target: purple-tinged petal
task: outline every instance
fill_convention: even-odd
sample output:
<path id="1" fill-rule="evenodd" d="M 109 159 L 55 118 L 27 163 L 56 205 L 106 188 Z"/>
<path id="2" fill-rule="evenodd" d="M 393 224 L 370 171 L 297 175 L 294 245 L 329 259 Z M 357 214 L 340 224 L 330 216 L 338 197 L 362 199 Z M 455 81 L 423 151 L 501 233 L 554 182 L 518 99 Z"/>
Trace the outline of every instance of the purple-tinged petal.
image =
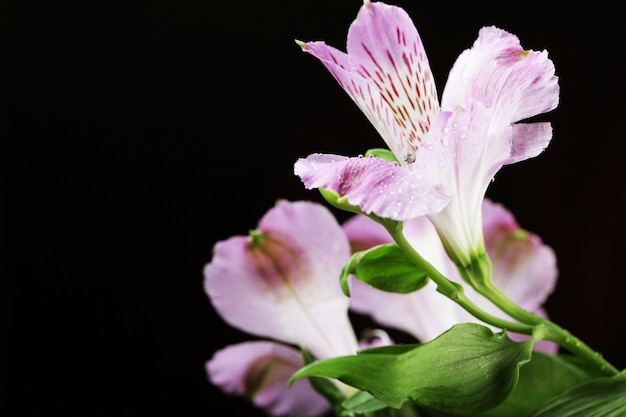
<path id="1" fill-rule="evenodd" d="M 378 245 L 386 243 L 392 243 L 393 241 L 388 231 L 382 225 L 363 215 L 358 214 L 351 217 L 344 222 L 342 226 L 349 240 L 351 247 L 353 253 L 366 250 Z"/>
<path id="2" fill-rule="evenodd" d="M 361 350 L 376 347 L 393 345 L 394 343 L 390 337 L 387 332 L 381 329 L 366 329 L 366 330 L 359 340 L 359 347 Z"/>
<path id="3" fill-rule="evenodd" d="M 498 288 L 521 307 L 533 312 L 540 307 L 555 288 L 558 272 L 554 251 L 542 242 L 539 236 L 526 231 L 519 227 L 512 215 L 502 205 L 486 200 L 483 206 L 483 217 L 490 220 L 485 225 L 485 243 L 492 262 L 493 280 Z"/>
<path id="4" fill-rule="evenodd" d="M 485 27 L 480 30 L 477 39 L 471 49 L 465 50 L 456 61 L 451 71 L 442 96 L 442 109 L 450 110 L 471 97 L 480 101 L 488 108 L 494 108 L 502 125 L 507 125 L 553 110 L 559 103 L 559 87 L 553 63 L 548 57 L 546 51 L 541 52 L 524 50 L 516 36 L 496 27 Z"/>
<path id="5" fill-rule="evenodd" d="M 215 244 L 213 260 L 205 266 L 205 289 L 214 307 L 227 323 L 248 333 L 306 347 L 316 357 L 320 359 L 351 354 L 356 351 L 357 342 L 347 315 L 349 300 L 341 291 L 338 281 L 343 265 L 350 256 L 349 242 L 342 229 L 332 214 L 325 206 L 310 202 L 289 202 L 283 200 L 265 214 L 255 231 L 249 236 L 236 236 Z"/>
<path id="6" fill-rule="evenodd" d="M 327 154 L 314 154 L 304 159 L 299 159 L 294 166 L 294 173 L 301 178 L 305 186 L 309 189 L 322 187 L 337 192 L 340 197 L 345 197 L 350 204 L 359 207 L 364 213 L 373 213 L 381 217 L 402 221 L 426 214 L 438 212 L 450 201 L 450 197 L 421 181 L 422 177 L 419 172 L 373 157 L 361 157 L 351 158 Z"/>
<path id="7" fill-rule="evenodd" d="M 522 123 L 511 125 L 513 131 L 511 157 L 507 160 L 503 164 L 511 164 L 538 156 L 549 144 L 552 137 L 552 128 L 550 123 L 545 122 L 537 123 Z"/>
<path id="8" fill-rule="evenodd" d="M 329 403 L 313 389 L 306 378 L 296 380 L 290 387 L 287 382 L 293 374 L 304 365 L 300 352 L 292 347 L 268 341 L 252 341 L 228 346 L 216 352 L 210 360 L 206 362 L 206 370 L 210 381 L 227 393 L 235 395 L 250 397 L 255 405 L 273 416 L 314 417 L 326 414 L 330 409 Z"/>
<path id="9" fill-rule="evenodd" d="M 426 286 L 415 292 L 403 294 L 384 292 L 370 286 L 360 281 L 355 280 L 351 285 L 351 301 L 350 308 L 357 313 L 370 316 L 374 320 L 381 325 L 406 332 L 422 342 L 431 340 L 455 324 L 465 320 L 459 320 L 459 315 L 463 310 L 436 290 L 436 285 L 431 281 Z"/>
<path id="10" fill-rule="evenodd" d="M 484 107 L 483 103 L 469 98 L 463 106 L 458 106 L 452 111 L 441 112 L 433 118 L 433 124 L 426 139 L 425 145 L 415 157 L 414 163 L 410 165 L 414 172 L 420 172 L 431 185 L 446 194 L 455 197 L 441 212 L 427 214 L 444 240 L 447 249 L 455 261 L 465 265 L 469 263 L 472 253 L 479 253 L 484 250 L 481 220 L 481 206 L 484 195 L 494 175 L 502 167 L 502 161 L 510 156 L 510 139 L 504 134 L 490 141 L 490 130 L 493 111 Z"/>
<path id="11" fill-rule="evenodd" d="M 348 55 L 319 41 L 304 44 L 303 51 L 307 52 L 318 58 L 372 124 L 394 155 L 405 155 L 414 151 L 410 141 L 404 139 L 404 129 L 396 120 L 393 111 L 373 83 L 367 78 L 356 72 L 349 70 Z"/>
<path id="12" fill-rule="evenodd" d="M 399 160 L 403 160 L 406 155 L 414 155 L 422 143 L 430 124 L 430 118 L 440 109 L 434 81 L 421 39 L 411 19 L 403 9 L 380 2 L 365 2 L 348 30 L 347 55 L 321 42 L 303 43 L 303 50 L 317 57 L 327 68 L 367 117 Z"/>

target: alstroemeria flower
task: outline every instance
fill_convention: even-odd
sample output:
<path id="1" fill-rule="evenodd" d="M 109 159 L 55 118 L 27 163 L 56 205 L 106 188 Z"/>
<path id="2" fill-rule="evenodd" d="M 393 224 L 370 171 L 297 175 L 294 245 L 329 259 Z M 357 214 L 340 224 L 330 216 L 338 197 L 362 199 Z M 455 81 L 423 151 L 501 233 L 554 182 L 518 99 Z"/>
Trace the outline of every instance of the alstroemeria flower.
<path id="1" fill-rule="evenodd" d="M 481 218 L 481 203 L 491 179 L 502 166 L 536 156 L 548 145 L 553 133 L 548 122 L 517 123 L 553 109 L 558 105 L 559 88 L 553 64 L 545 52 L 523 50 L 516 36 L 495 27 L 483 27 L 472 47 L 461 54 L 452 68 L 439 103 L 435 84 L 421 39 L 408 14 L 399 7 L 366 0 L 348 31 L 346 53 L 318 41 L 301 43 L 302 49 L 319 59 L 374 126 L 398 161 L 386 162 L 379 158 L 364 158 L 317 154 L 296 161 L 294 170 L 306 187 L 333 190 L 366 213 L 401 221 L 425 215 L 433 222 L 453 260 L 460 265 L 469 265 L 475 255 L 484 253 Z"/>
<path id="2" fill-rule="evenodd" d="M 209 380 L 225 392 L 250 398 L 253 404 L 273 416 L 314 417 L 328 414 L 331 407 L 327 400 L 314 390 L 307 378 L 298 379 L 289 387 L 288 382 L 291 376 L 304 365 L 301 352 L 291 346 L 271 341 L 255 340 L 228 346 L 216 352 L 210 360 L 206 362 L 206 369 Z M 363 349 L 394 344 L 387 333 L 380 329 L 369 329 L 359 342 L 359 348 Z"/>
<path id="3" fill-rule="evenodd" d="M 210 361 L 205 365 L 210 381 L 228 394 L 250 397 L 254 405 L 266 411 L 271 416 L 315 417 L 327 414 L 330 409 L 330 404 L 310 386 L 309 380 L 305 378 L 296 380 L 292 385 L 288 386 L 289 378 L 304 365 L 301 353 L 293 347 L 274 342 L 258 340 L 228 346 L 216 352 Z"/>
<path id="4" fill-rule="evenodd" d="M 514 302 L 524 309 L 546 317 L 542 305 L 554 288 L 558 273 L 555 254 L 551 248 L 543 243 L 538 236 L 520 228 L 512 214 L 501 205 L 484 199 L 482 211 L 486 249 L 492 261 L 494 284 Z M 380 291 L 354 279 L 351 290 L 351 308 L 358 313 L 369 315 L 380 324 L 405 331 L 423 342 L 430 341 L 455 324 L 465 322 L 480 322 L 461 307 L 447 299 L 436 290 L 436 285 L 431 281 L 423 288 L 410 294 L 397 294 Z M 428 261 L 451 280 L 462 283 L 456 267 L 448 257 L 433 225 L 424 217 L 419 217 L 404 223 L 404 233 L 411 244 Z M 363 250 L 376 245 L 391 242 L 386 230 L 379 224 L 363 215 L 355 215 L 344 224 L 344 229 L 348 235 L 355 251 Z M 512 320 L 469 286 L 464 286 L 465 294 L 481 309 L 495 316 Z M 536 344 L 535 348 L 551 353 L 557 352 L 557 344 L 543 341 Z M 528 336 L 508 333 L 513 340 L 521 340 Z"/>
<path id="5" fill-rule="evenodd" d="M 314 416 L 323 414 L 331 407 L 317 394 L 306 380 L 298 380 L 290 388 L 286 383 L 294 372 L 304 365 L 301 354 L 294 346 L 304 347 L 316 360 L 355 354 L 359 346 L 348 316 L 349 300 L 342 292 L 338 280 L 343 266 L 350 256 L 350 248 L 347 236 L 331 212 L 323 205 L 307 201 L 293 202 L 283 200 L 265 214 L 256 228 L 247 236 L 235 236 L 215 244 L 212 261 L 204 267 L 205 289 L 214 308 L 228 324 L 250 334 L 275 340 L 252 342 L 229 346 L 216 353 L 206 365 L 210 380 L 226 392 L 251 397 L 255 404 L 274 416 Z M 349 392 L 344 385 L 338 383 L 339 388 Z"/>
<path id="6" fill-rule="evenodd" d="M 331 212 L 322 205 L 307 201 L 291 202 L 283 200 L 265 214 L 254 231 L 247 236 L 235 236 L 215 244 L 212 260 L 204 268 L 205 289 L 213 306 L 225 321 L 232 326 L 251 334 L 306 348 L 318 360 L 355 353 L 358 345 L 348 315 L 349 299 L 342 293 L 338 281 L 343 265 L 350 256 L 350 248 L 347 236 Z"/>

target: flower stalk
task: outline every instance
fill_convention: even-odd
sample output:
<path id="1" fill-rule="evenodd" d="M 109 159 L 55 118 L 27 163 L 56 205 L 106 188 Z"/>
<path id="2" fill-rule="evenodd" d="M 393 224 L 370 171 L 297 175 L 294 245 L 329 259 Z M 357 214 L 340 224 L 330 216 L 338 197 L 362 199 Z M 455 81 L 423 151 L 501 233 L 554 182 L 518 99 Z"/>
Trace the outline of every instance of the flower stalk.
<path id="1" fill-rule="evenodd" d="M 616 375 L 620 372 L 598 353 L 568 331 L 549 320 L 539 316 L 520 307 L 512 301 L 494 285 L 490 275 L 484 275 L 491 272 L 489 257 L 485 253 L 469 266 L 458 268 L 463 278 L 475 288 L 479 293 L 487 298 L 505 313 L 520 322 L 514 322 L 494 316 L 481 309 L 466 296 L 458 285 L 453 283 L 418 253 L 406 239 L 402 231 L 402 223 L 380 219 L 376 219 L 384 226 L 396 243 L 415 264 L 425 271 L 431 280 L 437 284 L 438 291 L 462 307 L 479 320 L 505 330 L 530 335 L 537 341 L 542 340 L 548 340 L 557 343 L 595 368 L 602 374 L 608 376 Z"/>
<path id="2" fill-rule="evenodd" d="M 540 332 L 543 340 L 549 340 L 557 343 L 564 348 L 587 362 L 606 376 L 612 376 L 620 373 L 613 365 L 608 362 L 597 352 L 592 349 L 585 343 L 565 329 L 551 321 L 526 310 L 522 308 L 509 299 L 493 282 L 490 276 L 476 276 L 478 271 L 486 271 L 482 268 L 470 267 L 459 267 L 459 271 L 465 279 L 472 283 L 473 287 L 482 295 L 489 299 L 499 308 L 508 315 L 521 322 L 535 327 L 540 326 L 544 326 L 544 330 Z M 477 263 L 484 264 L 484 259 L 477 260 Z"/>

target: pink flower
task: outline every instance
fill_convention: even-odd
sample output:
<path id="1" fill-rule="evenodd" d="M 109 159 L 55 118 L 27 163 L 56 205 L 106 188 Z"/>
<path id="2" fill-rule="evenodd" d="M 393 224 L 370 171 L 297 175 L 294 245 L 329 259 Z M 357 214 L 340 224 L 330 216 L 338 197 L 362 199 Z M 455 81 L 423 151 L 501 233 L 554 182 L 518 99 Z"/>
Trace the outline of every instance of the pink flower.
<path id="1" fill-rule="evenodd" d="M 330 405 L 324 398 L 313 389 L 306 378 L 296 380 L 288 389 L 289 378 L 300 368 L 304 365 L 300 352 L 293 347 L 269 341 L 251 341 L 225 347 L 225 348 L 216 352 L 211 360 L 207 362 L 206 368 L 210 381 L 225 392 L 230 394 L 250 397 L 255 405 L 273 416 L 315 417 L 323 415 L 330 411 Z"/>
<path id="2" fill-rule="evenodd" d="M 213 306 L 226 322 L 232 326 L 248 333 L 307 348 L 314 357 L 322 359 L 355 353 L 358 345 L 348 315 L 349 299 L 342 293 L 338 281 L 343 265 L 350 257 L 349 243 L 344 232 L 330 211 L 322 205 L 310 202 L 290 202 L 283 200 L 265 214 L 255 231 L 246 236 L 236 236 L 215 244 L 212 261 L 204 269 L 204 286 Z"/>
<path id="3" fill-rule="evenodd" d="M 492 260 L 494 284 L 513 301 L 523 308 L 546 317 L 542 305 L 555 287 L 558 272 L 555 255 L 551 248 L 545 245 L 538 236 L 521 229 L 510 212 L 501 205 L 484 199 L 482 212 L 487 253 Z M 351 289 L 351 308 L 358 313 L 369 315 L 380 324 L 405 331 L 423 342 L 430 341 L 455 324 L 465 322 L 480 322 L 465 310 L 438 292 L 434 283 L 430 281 L 424 288 L 409 294 L 397 294 L 380 291 L 354 279 Z M 462 283 L 456 267 L 447 256 L 435 229 L 424 216 L 405 222 L 404 228 L 406 237 L 421 255 L 451 280 Z M 343 224 L 355 251 L 363 250 L 379 244 L 391 242 L 384 228 L 366 216 L 357 215 Z M 472 288 L 465 285 L 464 291 L 475 304 L 485 311 L 495 316 L 511 320 Z M 557 345 L 550 342 L 540 342 L 534 347 L 552 353 L 556 353 Z M 522 340 L 528 336 L 508 333 L 513 340 Z"/>
<path id="4" fill-rule="evenodd" d="M 205 364 L 212 383 L 229 393 L 251 397 L 253 402 L 273 416 L 300 416 L 304 417 L 322 415 L 330 409 L 329 403 L 315 391 L 306 379 L 297 381 L 289 388 L 286 381 L 304 364 L 301 354 L 294 346 L 304 347 L 316 360 L 355 354 L 358 344 L 348 316 L 349 300 L 342 292 L 338 281 L 343 266 L 350 256 L 349 243 L 344 231 L 330 211 L 322 205 L 310 202 L 291 202 L 283 200 L 265 214 L 257 228 L 245 236 L 235 236 L 215 244 L 212 261 L 204 267 L 205 289 L 213 306 L 223 319 L 232 326 L 248 333 L 274 340 L 249 342 L 228 346 L 218 352 Z M 344 391 L 347 387 L 338 383 L 338 387 Z"/>
<path id="5" fill-rule="evenodd" d="M 399 7 L 366 0 L 348 31 L 347 54 L 320 41 L 301 43 L 302 49 L 319 59 L 375 127 L 398 161 L 388 162 L 380 158 L 364 158 L 314 154 L 295 163 L 294 170 L 307 188 L 322 188 L 333 191 L 366 214 L 402 221 L 425 215 L 431 220 L 455 263 L 468 266 L 476 254 L 484 253 L 481 218 L 481 204 L 489 183 L 502 166 L 536 156 L 548 145 L 552 135 L 551 125 L 545 122 L 517 123 L 523 120 L 554 109 L 558 103 L 559 89 L 553 65 L 546 52 L 522 50 L 517 37 L 495 27 L 483 27 L 472 47 L 461 54 L 453 66 L 439 102 L 435 84 L 421 39 L 408 14 Z"/>

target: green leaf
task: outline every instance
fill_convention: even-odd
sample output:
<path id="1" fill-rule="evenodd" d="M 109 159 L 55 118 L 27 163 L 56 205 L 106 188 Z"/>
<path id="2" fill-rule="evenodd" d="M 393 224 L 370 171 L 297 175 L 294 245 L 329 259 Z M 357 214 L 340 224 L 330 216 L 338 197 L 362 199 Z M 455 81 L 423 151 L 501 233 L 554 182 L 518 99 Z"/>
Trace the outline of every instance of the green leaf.
<path id="1" fill-rule="evenodd" d="M 355 274 L 358 280 L 362 281 L 378 289 L 389 292 L 406 294 L 415 291 L 423 287 L 428 281 L 427 275 L 414 264 L 396 244 L 384 244 L 366 252 L 363 255 L 355 269 Z"/>
<path id="2" fill-rule="evenodd" d="M 524 417 L 547 401 L 573 387 L 594 378 L 594 376 L 573 362 L 569 356 L 557 355 L 550 355 L 537 351 L 532 354 L 532 359 L 521 368 L 518 384 L 510 396 L 500 406 L 479 415 L 482 417 Z"/>
<path id="3" fill-rule="evenodd" d="M 354 395 L 343 402 L 343 407 L 348 410 L 353 412 L 359 414 L 376 411 L 382 409 L 386 408 L 389 406 L 381 401 L 377 399 L 367 392 L 363 391 L 359 391 Z"/>
<path id="4" fill-rule="evenodd" d="M 626 369 L 616 376 L 600 378 L 587 382 L 572 389 L 559 396 L 553 398 L 544 405 L 530 414 L 528 417 L 618 417 L 626 415 Z"/>
<path id="5" fill-rule="evenodd" d="M 457 324 L 430 342 L 420 345 L 409 345 L 361 350 L 357 355 L 334 358 L 309 364 L 295 373 L 291 379 L 314 376 L 337 379 L 360 390 L 368 392 L 381 401 L 396 409 L 401 407 L 405 401 L 412 400 L 421 405 L 442 411 L 462 415 L 473 415 L 495 407 L 505 400 L 517 383 L 520 366 L 531 358 L 532 341 L 516 343 L 507 338 L 504 332 L 495 334 L 485 326 L 472 323 Z"/>
<path id="6" fill-rule="evenodd" d="M 345 397 L 339 389 L 333 382 L 325 378 L 313 377 L 309 378 L 309 382 L 314 389 L 316 391 L 328 400 L 332 405 L 338 404 L 344 401 Z M 301 349 L 301 353 L 303 358 L 304 363 L 307 365 L 313 362 L 313 358 L 306 349 Z"/>
<path id="7" fill-rule="evenodd" d="M 391 150 L 383 148 L 372 148 L 367 151 L 365 155 L 366 157 L 373 156 L 381 158 L 387 161 L 388 162 L 392 162 L 397 161 L 397 159 Z"/>
<path id="8" fill-rule="evenodd" d="M 349 276 L 354 273 L 355 267 L 360 257 L 362 256 L 363 252 L 355 252 L 350 258 L 348 262 L 343 266 L 340 275 L 340 286 L 344 294 L 348 297 L 352 296 L 351 295 L 349 287 Z"/>

